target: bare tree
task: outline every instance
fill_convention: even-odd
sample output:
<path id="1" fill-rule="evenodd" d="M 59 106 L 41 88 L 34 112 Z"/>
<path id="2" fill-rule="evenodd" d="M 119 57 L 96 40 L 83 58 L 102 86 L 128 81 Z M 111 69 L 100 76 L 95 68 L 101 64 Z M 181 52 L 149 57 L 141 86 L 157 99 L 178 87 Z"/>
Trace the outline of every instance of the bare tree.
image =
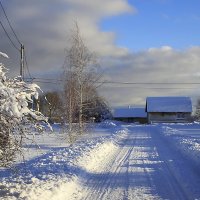
<path id="1" fill-rule="evenodd" d="M 85 102 L 90 102 L 87 100 L 92 98 L 92 91 L 96 91 L 98 80 L 102 77 L 97 72 L 98 65 L 97 60 L 95 54 L 91 52 L 85 44 L 80 33 L 80 30 L 76 22 L 73 31 L 72 29 L 71 40 L 71 46 L 66 49 L 66 55 L 64 67 L 64 78 L 63 76 L 64 84 L 64 91 L 63 95 L 64 99 L 64 109 L 66 110 L 65 117 L 69 124 L 69 131 L 72 131 L 72 126 L 73 122 L 78 122 L 79 126 L 78 130 L 79 134 L 83 134 L 83 124 L 84 126 L 83 115 L 84 107 L 86 106 Z"/>
<path id="2" fill-rule="evenodd" d="M 58 92 L 54 91 L 50 92 L 47 92 L 39 97 L 39 108 L 42 113 L 49 118 L 49 122 L 60 122 L 61 120 L 61 118 L 60 113 L 62 112 L 61 103 L 62 105 L 60 94 Z"/>
<path id="3" fill-rule="evenodd" d="M 71 71 L 69 69 L 65 75 L 64 86 L 63 95 L 64 119 L 65 123 L 67 121 L 69 125 L 69 131 L 72 131 L 73 127 L 73 122 L 77 122 L 77 114 L 76 116 L 78 104 L 77 90 L 78 86 L 77 81 L 75 78 L 75 74 Z"/>

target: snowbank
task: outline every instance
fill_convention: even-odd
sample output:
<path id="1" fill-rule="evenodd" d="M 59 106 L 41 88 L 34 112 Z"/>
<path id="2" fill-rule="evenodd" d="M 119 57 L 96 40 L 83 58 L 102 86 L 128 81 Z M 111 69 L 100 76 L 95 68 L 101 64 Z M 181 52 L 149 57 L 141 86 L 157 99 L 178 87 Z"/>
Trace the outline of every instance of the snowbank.
<path id="1" fill-rule="evenodd" d="M 79 190 L 79 186 L 78 179 L 83 178 L 87 173 L 94 172 L 99 169 L 103 160 L 109 159 L 109 156 L 112 156 L 112 153 L 116 152 L 118 148 L 117 144 L 122 138 L 126 136 L 126 130 L 116 126 L 114 122 L 109 121 L 101 124 L 99 126 L 92 134 L 84 137 L 72 145 L 68 145 L 68 147 L 59 146 L 45 146 L 49 150 L 47 150 L 42 152 L 43 154 L 37 157 L 27 157 L 31 159 L 24 163 L 19 163 L 16 167 L 16 173 L 13 173 L 13 171 L 4 169 L 0 170 L 0 199 L 9 200 L 23 199 L 34 200 L 43 199 L 54 200 L 76 198 L 72 195 Z M 50 143 L 52 143 L 52 138 L 49 136 Z M 48 141 L 48 136 L 44 138 Z M 41 145 L 41 148 L 45 147 Z"/>
<path id="2" fill-rule="evenodd" d="M 191 159 L 199 165 L 200 163 L 200 124 L 195 123 L 192 123 L 188 124 L 176 124 L 172 125 L 168 124 L 167 126 L 165 125 L 161 125 L 161 131 L 166 137 L 169 140 L 175 145 L 177 149 L 190 159 Z"/>
<path id="3" fill-rule="evenodd" d="M 30 145 L 32 157 L 29 155 L 25 164 L 21 163 L 17 164 L 15 173 L 9 169 L 10 170 L 0 169 L 0 199 L 3 200 L 41 200 L 55 200 L 82 199 L 79 197 L 84 197 L 83 190 L 84 185 L 82 180 L 86 179 L 90 174 L 97 175 L 100 173 L 104 173 L 108 167 L 107 163 L 112 163 L 120 151 L 120 146 L 123 142 L 121 141 L 126 141 L 128 136 L 130 137 L 130 133 L 134 135 L 131 131 L 138 131 L 137 136 L 138 145 L 143 144 L 142 139 L 147 139 L 148 134 L 146 133 L 145 137 L 139 135 L 150 127 L 155 126 L 149 131 L 160 131 L 162 135 L 157 136 L 168 140 L 170 145 L 172 144 L 182 152 L 196 162 L 199 163 L 200 143 L 200 124 L 161 124 L 144 126 L 130 125 L 126 125 L 112 121 L 105 121 L 105 122 L 98 124 L 92 132 L 85 135 L 75 143 L 71 145 L 67 143 L 63 140 L 64 136 L 59 131 L 59 127 L 56 128 L 54 133 L 48 133 L 41 139 L 39 134 L 34 136 L 40 146 L 40 151 L 36 157 L 34 152 L 34 148 Z M 144 153 L 147 158 L 147 156 L 144 147 L 136 145 L 132 161 L 141 163 L 140 159 Z M 149 192 L 137 187 L 133 190 L 134 199 L 142 196 L 136 196 L 143 194 L 143 198 L 146 192 L 149 199 Z M 137 151 L 138 147 L 141 151 Z"/>

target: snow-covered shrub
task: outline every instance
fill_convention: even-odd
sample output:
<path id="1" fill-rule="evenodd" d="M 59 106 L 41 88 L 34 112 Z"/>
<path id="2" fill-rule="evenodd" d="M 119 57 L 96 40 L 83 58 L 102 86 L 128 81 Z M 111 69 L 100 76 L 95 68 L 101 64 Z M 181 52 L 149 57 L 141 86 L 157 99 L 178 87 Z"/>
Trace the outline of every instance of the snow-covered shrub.
<path id="1" fill-rule="evenodd" d="M 112 128 L 118 126 L 115 124 L 117 123 L 111 120 L 106 120 L 104 121 L 100 124 L 101 127 L 106 128 Z"/>
<path id="2" fill-rule="evenodd" d="M 28 124 L 29 126 L 29 131 L 32 127 L 40 129 L 41 127 L 41 122 L 47 122 L 47 118 L 43 116 L 40 112 L 32 110 L 29 106 L 29 103 L 31 103 L 33 97 L 37 99 L 38 97 L 38 92 L 39 86 L 35 84 L 29 84 L 19 80 L 18 78 L 10 79 L 6 77 L 7 70 L 4 65 L 0 63 L 0 166 L 7 166 L 11 164 L 14 160 L 15 156 L 20 150 L 22 146 L 23 140 L 26 136 L 28 130 L 23 127 Z"/>

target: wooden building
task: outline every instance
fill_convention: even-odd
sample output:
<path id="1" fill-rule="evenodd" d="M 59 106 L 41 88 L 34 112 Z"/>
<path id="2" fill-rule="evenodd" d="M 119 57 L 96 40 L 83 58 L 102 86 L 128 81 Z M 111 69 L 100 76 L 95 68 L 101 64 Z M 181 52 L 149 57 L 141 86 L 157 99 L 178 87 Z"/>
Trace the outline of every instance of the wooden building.
<path id="1" fill-rule="evenodd" d="M 184 123 L 191 122 L 192 104 L 191 99 L 188 97 L 148 97 L 146 100 L 146 108 L 148 123 L 168 123 L 172 122 L 173 123 L 177 123 L 179 122 Z"/>
<path id="2" fill-rule="evenodd" d="M 126 108 L 116 108 L 113 113 L 113 119 L 119 121 L 127 122 L 132 123 L 137 123 L 135 122 L 142 123 L 147 123 L 147 113 L 145 112 L 145 108 L 138 108 L 128 107 Z"/>

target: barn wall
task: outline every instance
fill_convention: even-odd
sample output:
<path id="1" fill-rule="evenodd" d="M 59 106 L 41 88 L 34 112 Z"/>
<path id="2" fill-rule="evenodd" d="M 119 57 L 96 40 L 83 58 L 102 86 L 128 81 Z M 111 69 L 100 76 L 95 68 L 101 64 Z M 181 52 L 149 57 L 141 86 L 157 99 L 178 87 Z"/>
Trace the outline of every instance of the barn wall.
<path id="1" fill-rule="evenodd" d="M 190 122 L 191 118 L 191 113 L 148 113 L 148 123 L 157 122 L 161 122 L 159 123 L 166 122 Z"/>
<path id="2" fill-rule="evenodd" d="M 132 117 L 128 118 L 113 118 L 114 120 L 119 121 L 130 123 L 134 123 L 137 122 L 143 124 L 147 123 L 147 118 L 143 118 L 139 117 L 136 118 L 135 116 L 134 118 Z"/>

